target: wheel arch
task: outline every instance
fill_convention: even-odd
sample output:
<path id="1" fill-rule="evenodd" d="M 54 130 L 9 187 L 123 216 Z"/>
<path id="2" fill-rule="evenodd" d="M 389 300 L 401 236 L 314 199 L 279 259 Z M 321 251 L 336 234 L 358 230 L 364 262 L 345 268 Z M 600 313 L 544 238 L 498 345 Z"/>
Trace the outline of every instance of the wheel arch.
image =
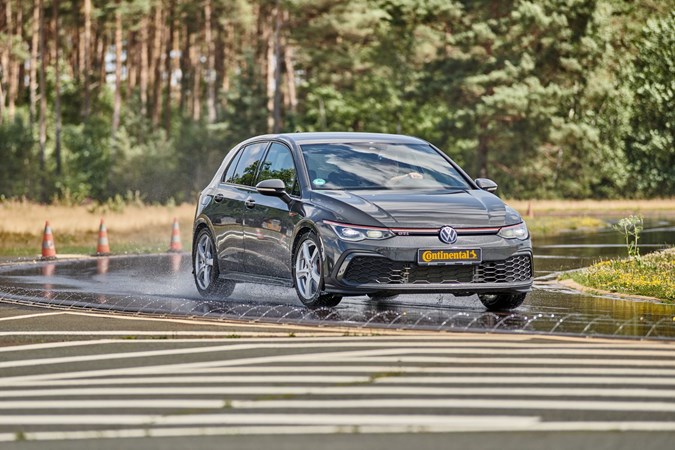
<path id="1" fill-rule="evenodd" d="M 214 237 L 213 229 L 212 228 L 207 220 L 203 218 L 197 218 L 194 225 L 193 229 L 192 242 L 192 258 L 194 262 L 194 255 L 196 247 L 197 239 L 199 234 L 202 230 L 206 229 L 210 232 L 212 237 Z"/>

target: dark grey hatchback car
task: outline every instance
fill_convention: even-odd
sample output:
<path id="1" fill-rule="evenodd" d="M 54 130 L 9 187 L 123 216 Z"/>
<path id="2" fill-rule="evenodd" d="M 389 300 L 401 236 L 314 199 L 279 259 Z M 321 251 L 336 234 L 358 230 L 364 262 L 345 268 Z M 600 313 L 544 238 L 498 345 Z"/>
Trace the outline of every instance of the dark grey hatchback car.
<path id="1" fill-rule="evenodd" d="M 237 282 L 256 282 L 294 287 L 301 302 L 311 308 L 336 306 L 344 296 L 365 294 L 376 299 L 392 298 L 401 293 L 452 293 L 456 295 L 476 294 L 488 310 L 513 309 L 522 303 L 533 282 L 532 250 L 528 229 L 517 212 L 491 193 L 498 187 L 488 179 L 472 179 L 440 150 L 420 139 L 399 135 L 356 133 L 297 133 L 259 136 L 243 142 L 228 153 L 214 177 L 200 195 L 194 224 L 193 273 L 199 293 L 210 298 L 224 298 L 231 294 Z"/>

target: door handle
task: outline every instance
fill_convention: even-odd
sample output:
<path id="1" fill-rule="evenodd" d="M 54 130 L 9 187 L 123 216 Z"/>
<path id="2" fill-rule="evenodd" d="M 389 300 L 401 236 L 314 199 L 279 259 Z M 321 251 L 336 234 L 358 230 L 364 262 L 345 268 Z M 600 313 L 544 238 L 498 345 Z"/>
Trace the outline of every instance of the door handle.
<path id="1" fill-rule="evenodd" d="M 223 194 L 218 194 L 214 197 L 214 201 L 217 203 L 219 203 L 223 201 L 225 197 L 224 196 Z"/>
<path id="2" fill-rule="evenodd" d="M 250 209 L 250 208 L 254 208 L 256 204 L 255 200 L 251 198 L 249 198 L 245 200 L 245 206 Z"/>

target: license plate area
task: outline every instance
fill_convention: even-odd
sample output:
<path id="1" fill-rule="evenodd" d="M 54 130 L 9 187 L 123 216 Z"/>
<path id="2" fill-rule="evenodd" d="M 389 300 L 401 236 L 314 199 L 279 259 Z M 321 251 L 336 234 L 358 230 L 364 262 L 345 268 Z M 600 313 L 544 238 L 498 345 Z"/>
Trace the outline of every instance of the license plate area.
<path id="1" fill-rule="evenodd" d="M 478 248 L 446 248 L 442 249 L 418 249 L 417 256 L 417 261 L 418 265 L 426 266 L 439 265 L 466 265 L 479 264 L 482 260 L 482 249 Z"/>

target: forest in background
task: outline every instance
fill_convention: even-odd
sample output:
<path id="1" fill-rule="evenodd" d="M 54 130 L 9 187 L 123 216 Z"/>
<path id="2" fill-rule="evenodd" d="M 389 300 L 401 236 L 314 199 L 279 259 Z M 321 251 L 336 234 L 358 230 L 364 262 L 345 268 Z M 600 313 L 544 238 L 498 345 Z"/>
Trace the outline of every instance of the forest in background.
<path id="1" fill-rule="evenodd" d="M 192 202 L 231 147 L 244 138 L 268 132 L 323 131 L 341 130 L 402 133 L 424 138 L 445 151 L 474 177 L 487 176 L 498 182 L 502 195 L 513 198 L 642 198 L 675 196 L 675 0 L 0 0 L 0 199 L 19 198 L 43 202 L 73 202 L 127 198 L 152 202 Z"/>

